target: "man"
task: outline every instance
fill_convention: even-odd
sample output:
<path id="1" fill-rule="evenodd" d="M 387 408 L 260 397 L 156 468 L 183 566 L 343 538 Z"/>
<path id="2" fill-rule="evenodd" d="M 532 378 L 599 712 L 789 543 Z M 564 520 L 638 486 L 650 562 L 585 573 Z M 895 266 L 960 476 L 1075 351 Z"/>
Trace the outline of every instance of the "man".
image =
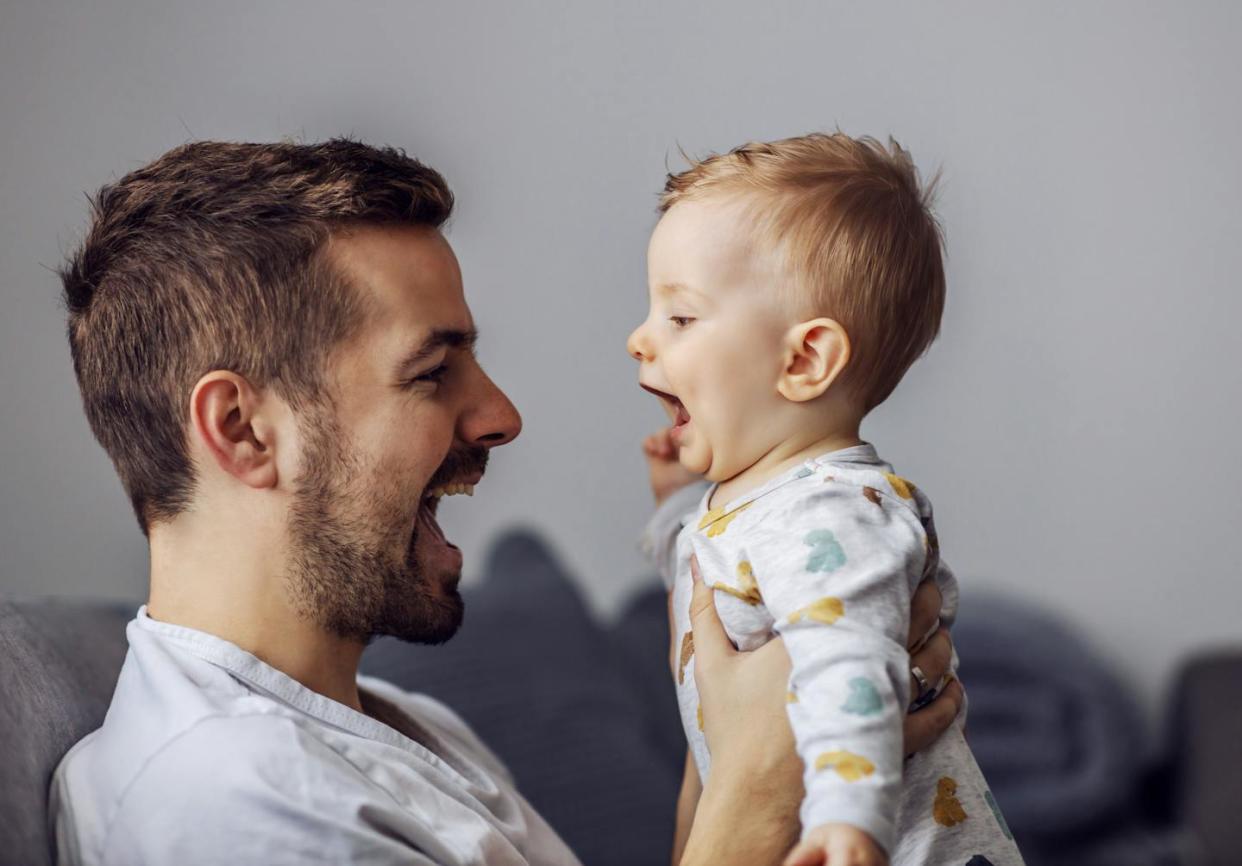
<path id="1" fill-rule="evenodd" d="M 449 639 L 461 622 L 460 551 L 445 538 L 434 518 L 439 497 L 470 491 L 483 475 L 489 451 L 519 435 L 521 418 L 473 357 L 475 332 L 454 254 L 438 229 L 451 213 L 452 196 L 439 174 L 397 151 L 336 139 L 319 145 L 194 143 L 178 148 L 99 192 L 89 236 L 63 271 L 71 349 L 88 421 L 115 465 L 151 548 L 150 596 L 127 631 L 130 647 L 106 722 L 67 754 L 53 781 L 51 807 L 61 861 L 96 864 L 348 862 L 431 864 L 575 863 L 573 855 L 515 789 L 501 764 L 449 708 L 356 674 L 363 649 L 378 634 L 431 644 Z M 689 836 L 681 863 L 778 861 L 798 830 L 787 825 L 801 776 L 789 743 L 756 736 L 756 715 L 782 716 L 786 661 L 780 651 L 739 655 L 727 645 L 705 590 L 696 598 L 704 706 L 711 709 L 710 738 L 746 759 L 713 772 L 695 811 L 681 822 Z M 957 711 L 956 691 L 909 727 L 911 746 L 930 741 Z M 930 676 L 946 669 L 947 639 L 917 658 Z M 915 620 L 928 629 L 939 598 L 918 603 Z"/>

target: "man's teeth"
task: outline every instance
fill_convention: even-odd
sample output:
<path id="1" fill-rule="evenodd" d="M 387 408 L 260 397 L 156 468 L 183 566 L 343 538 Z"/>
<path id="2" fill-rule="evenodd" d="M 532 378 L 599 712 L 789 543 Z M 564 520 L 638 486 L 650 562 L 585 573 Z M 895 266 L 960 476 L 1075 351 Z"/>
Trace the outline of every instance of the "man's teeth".
<path id="1" fill-rule="evenodd" d="M 474 485 L 463 483 L 457 483 L 434 488 L 429 491 L 426 495 L 431 498 L 440 498 L 444 496 L 461 495 L 473 496 L 474 489 Z"/>

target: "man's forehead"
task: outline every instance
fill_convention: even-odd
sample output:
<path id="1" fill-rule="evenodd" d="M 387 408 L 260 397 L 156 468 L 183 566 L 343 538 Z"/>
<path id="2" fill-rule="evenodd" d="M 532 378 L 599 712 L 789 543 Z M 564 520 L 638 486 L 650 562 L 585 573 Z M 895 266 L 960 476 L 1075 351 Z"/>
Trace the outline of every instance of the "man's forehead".
<path id="1" fill-rule="evenodd" d="M 326 253 L 349 280 L 372 317 L 380 322 L 415 317 L 429 330 L 439 327 L 469 327 L 462 289 L 460 268 L 450 245 L 439 231 L 430 226 L 361 226 L 333 234 Z"/>
<path id="2" fill-rule="evenodd" d="M 361 300 L 365 321 L 357 340 L 367 348 L 367 354 L 403 358 L 425 354 L 443 346 L 472 346 L 475 338 L 474 324 L 463 295 L 459 265 L 448 242 L 438 230 L 425 226 L 362 226 L 333 234 L 325 253 L 342 273 Z"/>

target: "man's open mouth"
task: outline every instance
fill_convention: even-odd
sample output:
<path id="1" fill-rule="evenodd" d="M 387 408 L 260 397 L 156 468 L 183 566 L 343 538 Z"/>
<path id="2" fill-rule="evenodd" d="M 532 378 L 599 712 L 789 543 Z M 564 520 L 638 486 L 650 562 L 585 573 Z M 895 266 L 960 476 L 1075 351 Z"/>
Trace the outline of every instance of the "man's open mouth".
<path id="1" fill-rule="evenodd" d="M 678 397 L 640 382 L 640 387 L 658 397 L 664 406 L 673 424 L 673 431 L 679 431 L 691 420 L 688 411 Z"/>
<path id="2" fill-rule="evenodd" d="M 446 538 L 436 518 L 440 500 L 447 496 L 465 495 L 472 496 L 479 477 L 439 486 L 426 490 L 420 504 L 418 516 L 419 524 L 427 530 L 430 538 L 454 550 L 459 549 Z"/>

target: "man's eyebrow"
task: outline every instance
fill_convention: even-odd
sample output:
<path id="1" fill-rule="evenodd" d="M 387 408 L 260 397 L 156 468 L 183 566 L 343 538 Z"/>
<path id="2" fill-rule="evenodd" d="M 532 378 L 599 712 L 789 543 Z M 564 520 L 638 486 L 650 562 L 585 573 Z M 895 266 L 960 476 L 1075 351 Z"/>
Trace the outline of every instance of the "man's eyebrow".
<path id="1" fill-rule="evenodd" d="M 478 329 L 447 329 L 434 329 L 422 343 L 404 356 L 398 363 L 396 368 L 399 376 L 424 362 L 442 348 L 461 348 L 473 352 L 478 339 Z"/>

